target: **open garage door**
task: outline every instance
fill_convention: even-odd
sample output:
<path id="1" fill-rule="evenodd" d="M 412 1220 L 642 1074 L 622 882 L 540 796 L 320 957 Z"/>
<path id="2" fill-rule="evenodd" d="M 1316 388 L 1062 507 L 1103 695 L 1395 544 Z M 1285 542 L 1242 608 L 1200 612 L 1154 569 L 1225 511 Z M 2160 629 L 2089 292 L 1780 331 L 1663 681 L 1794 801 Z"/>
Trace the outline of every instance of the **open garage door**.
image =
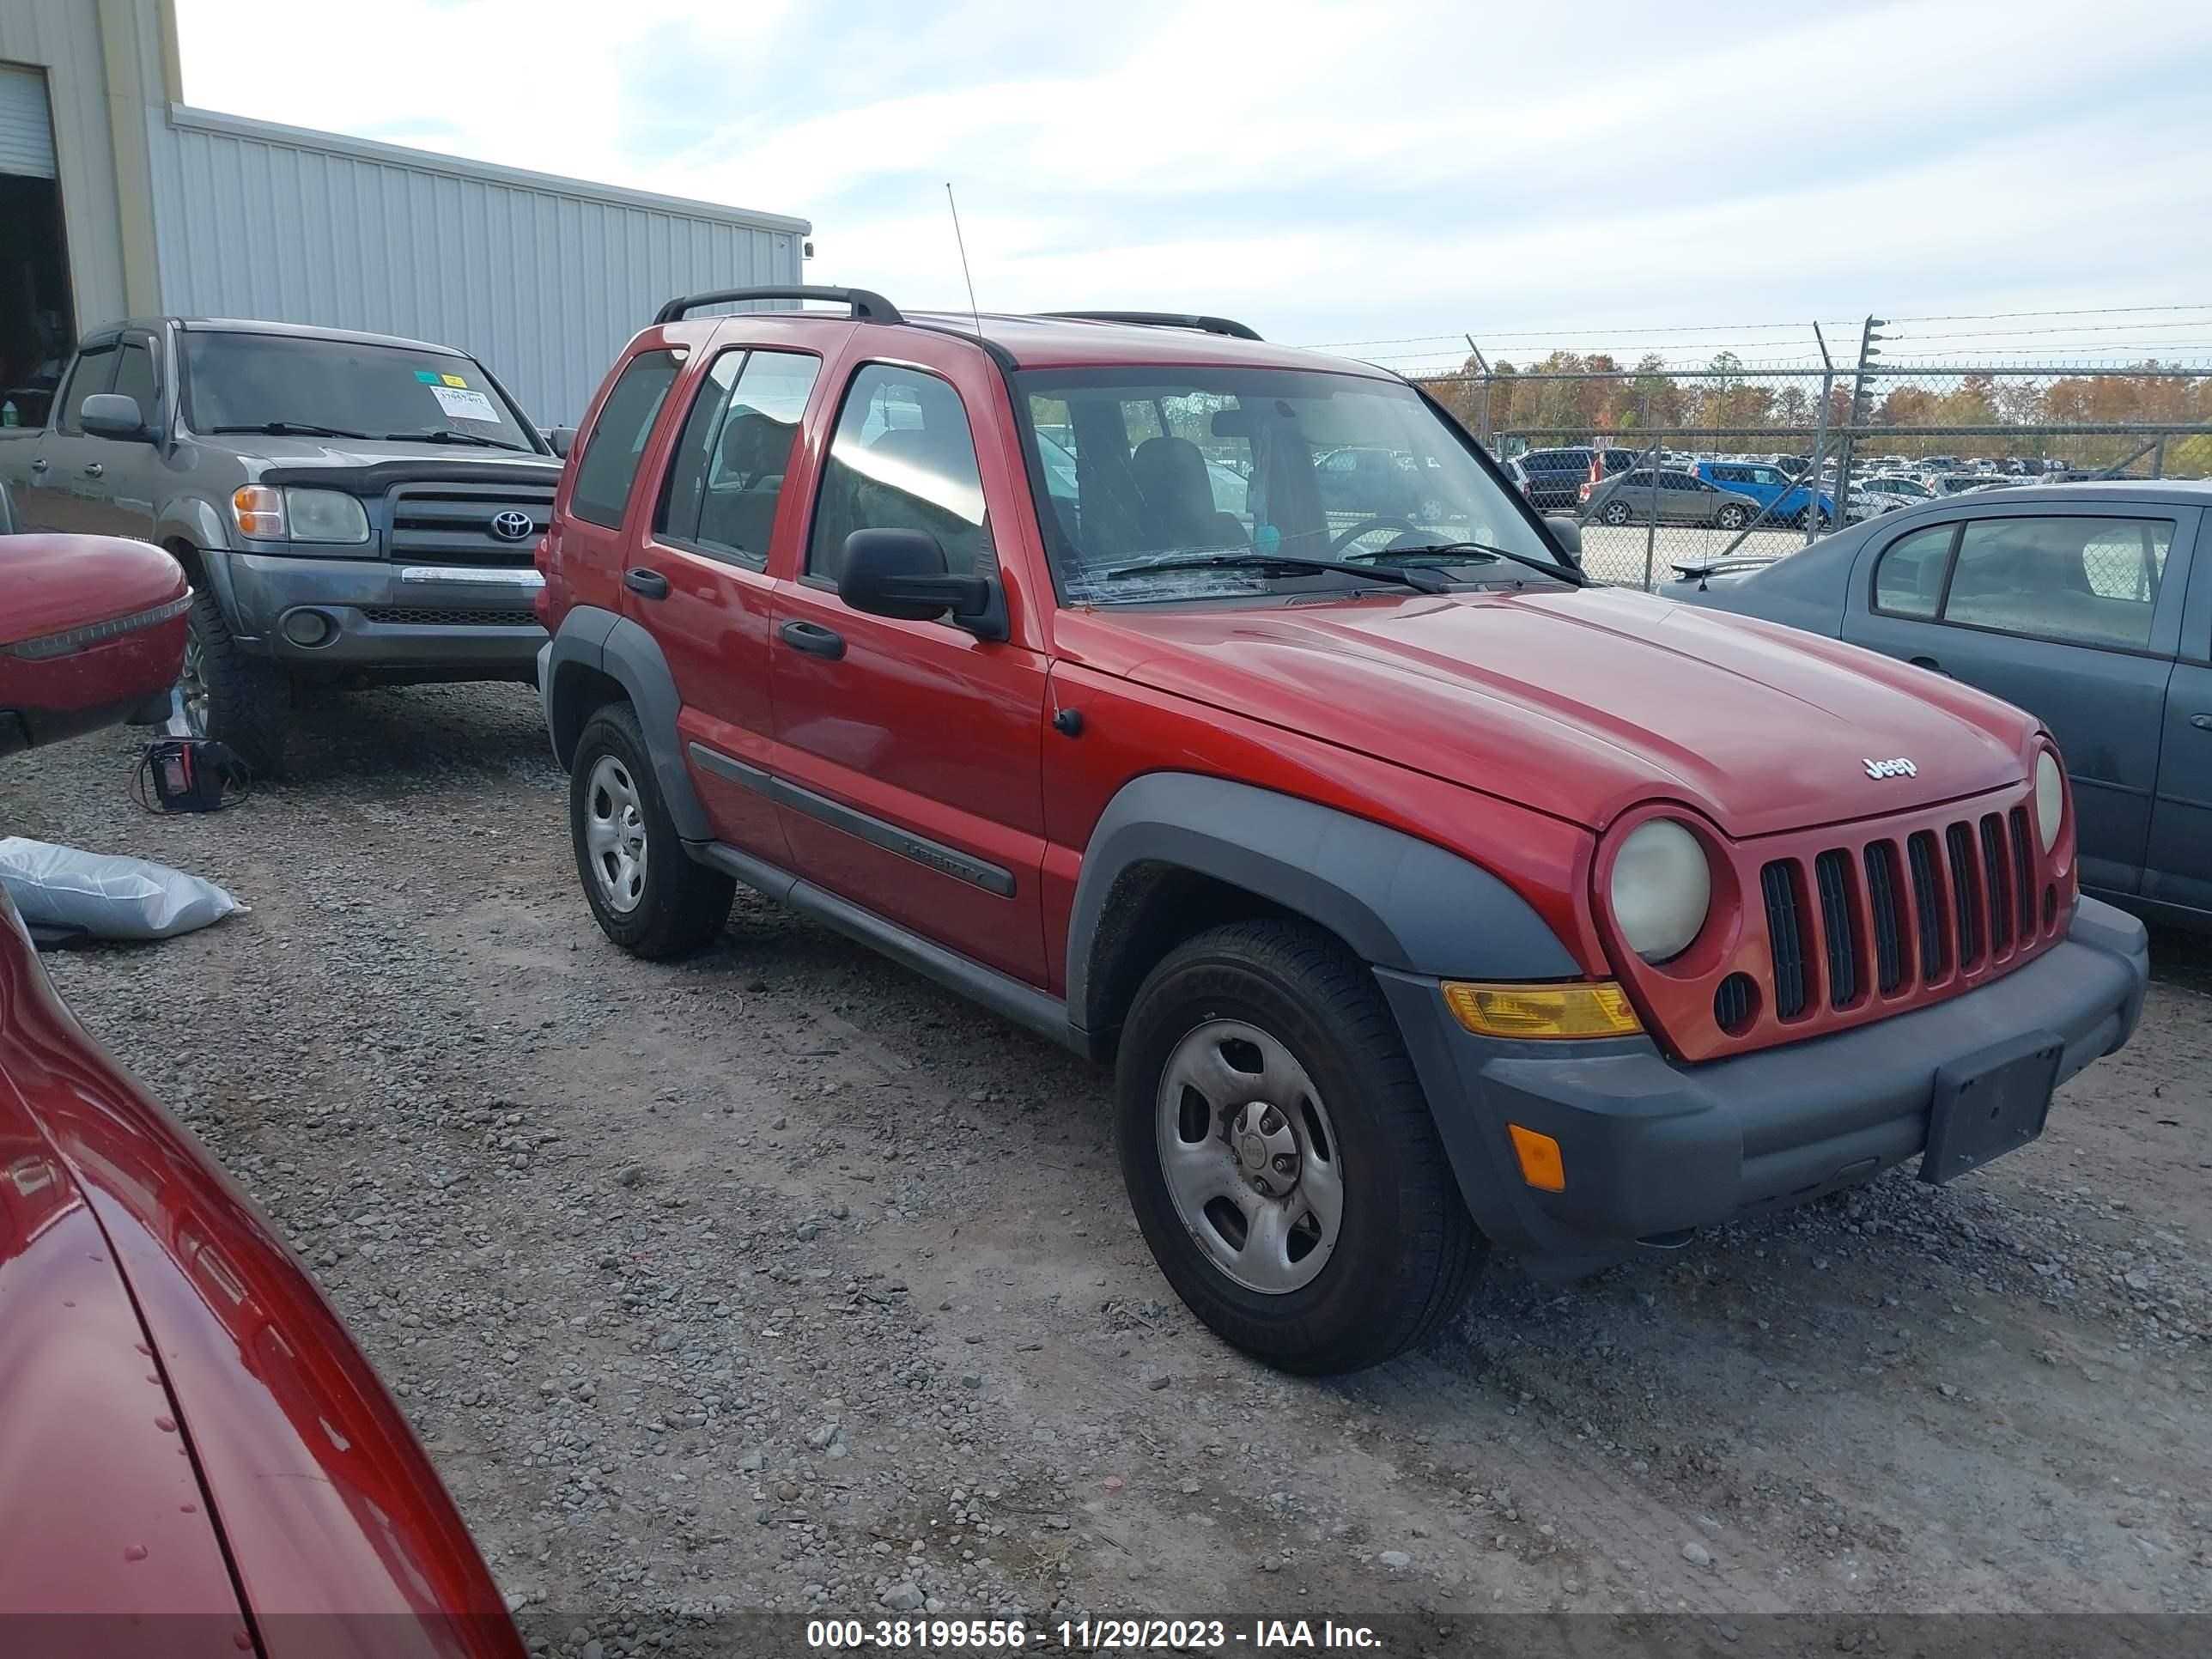
<path id="1" fill-rule="evenodd" d="M 68 263 L 58 189 L 57 161 L 45 73 L 37 68 L 0 64 L 0 223 L 9 233 L 0 242 L 0 425 L 43 425 L 60 368 L 73 338 Z"/>

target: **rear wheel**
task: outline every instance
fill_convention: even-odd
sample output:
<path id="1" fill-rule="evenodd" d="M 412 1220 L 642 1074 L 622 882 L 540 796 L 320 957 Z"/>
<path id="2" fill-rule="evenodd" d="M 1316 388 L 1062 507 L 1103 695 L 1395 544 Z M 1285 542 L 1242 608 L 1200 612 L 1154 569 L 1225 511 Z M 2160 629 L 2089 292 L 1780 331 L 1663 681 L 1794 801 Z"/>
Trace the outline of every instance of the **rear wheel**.
<path id="1" fill-rule="evenodd" d="M 1729 503 L 1723 505 L 1717 515 L 1717 521 L 1721 528 L 1728 530 L 1741 529 L 1749 520 L 1750 513 L 1739 504 Z"/>
<path id="2" fill-rule="evenodd" d="M 257 774 L 270 776 L 281 771 L 292 717 L 293 691 L 289 675 L 278 664 L 247 654 L 234 639 L 218 599 L 210 591 L 196 590 L 189 613 L 185 647 L 179 688 L 187 734 L 216 739 L 228 745 Z"/>
<path id="3" fill-rule="evenodd" d="M 1620 526 L 1629 523 L 1633 510 L 1627 501 L 1617 499 L 1607 503 L 1599 514 L 1602 522 L 1609 526 Z"/>
<path id="4" fill-rule="evenodd" d="M 726 921 L 735 884 L 729 877 L 696 862 L 687 854 L 667 815 L 652 769 L 650 753 L 633 708 L 625 702 L 606 705 L 593 714 L 580 733 L 571 763 L 570 813 L 574 857 L 586 896 L 604 933 L 625 950 L 644 958 L 659 958 L 692 951 L 718 938 Z"/>
<path id="5" fill-rule="evenodd" d="M 1176 948 L 1146 976 L 1125 1024 L 1117 1069 L 1119 1150 L 1133 1206 L 1159 1267 L 1192 1311 L 1228 1341 L 1282 1369 L 1306 1374 L 1342 1373 L 1384 1361 L 1428 1334 L 1460 1304 L 1487 1251 L 1461 1199 L 1419 1082 L 1371 975 L 1331 937 L 1306 923 L 1272 920 L 1220 927 Z"/>

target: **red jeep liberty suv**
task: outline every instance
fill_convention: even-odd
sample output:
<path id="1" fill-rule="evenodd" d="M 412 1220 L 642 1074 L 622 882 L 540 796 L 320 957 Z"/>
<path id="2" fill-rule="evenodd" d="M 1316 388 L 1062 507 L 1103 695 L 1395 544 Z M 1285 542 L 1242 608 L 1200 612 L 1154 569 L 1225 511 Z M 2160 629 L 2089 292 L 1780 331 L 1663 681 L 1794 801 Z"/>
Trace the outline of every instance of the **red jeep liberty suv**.
<path id="1" fill-rule="evenodd" d="M 1160 1267 L 1193 1310 L 1227 1340 L 1289 1370 L 1341 1371 L 1390 1357 L 1449 1314 L 1491 1247 L 1565 1277 L 1764 1207 L 1804 1200 L 1917 1155 L 1922 1179 L 1942 1182 L 2037 1136 L 2056 1085 L 2128 1039 L 2146 991 L 2142 925 L 2079 894 L 2069 791 L 2050 736 L 2018 709 L 1910 665 L 1777 626 L 1595 586 L 1480 448 L 1416 388 L 1378 368 L 1270 345 L 1224 319 L 1152 314 L 908 315 L 863 289 L 732 290 L 672 301 L 628 347 L 590 411 L 540 546 L 541 687 L 585 893 L 605 933 L 640 957 L 664 957 L 714 939 L 740 880 L 1116 1070 L 1120 1143 L 1129 1196 Z M 717 304 L 805 299 L 842 307 L 690 317 Z"/>

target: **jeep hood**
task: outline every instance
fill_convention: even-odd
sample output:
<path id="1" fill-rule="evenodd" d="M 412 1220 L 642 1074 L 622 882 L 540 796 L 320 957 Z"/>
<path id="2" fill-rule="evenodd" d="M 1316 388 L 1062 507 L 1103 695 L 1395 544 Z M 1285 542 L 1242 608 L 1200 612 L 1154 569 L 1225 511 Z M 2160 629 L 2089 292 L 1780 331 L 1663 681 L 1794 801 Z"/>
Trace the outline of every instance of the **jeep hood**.
<path id="1" fill-rule="evenodd" d="M 1626 591 L 1590 589 L 1395 596 L 1264 608 L 1092 611 L 1060 641 L 1065 653 L 1098 670 L 1436 775 L 1598 830 L 1638 801 L 1671 798 L 1703 810 L 1723 832 L 1739 838 L 1906 810 L 1998 787 L 2022 778 L 2032 718 L 1954 682 L 1826 638 Z M 1909 759 L 1915 775 L 1871 777 L 1867 762 Z"/>

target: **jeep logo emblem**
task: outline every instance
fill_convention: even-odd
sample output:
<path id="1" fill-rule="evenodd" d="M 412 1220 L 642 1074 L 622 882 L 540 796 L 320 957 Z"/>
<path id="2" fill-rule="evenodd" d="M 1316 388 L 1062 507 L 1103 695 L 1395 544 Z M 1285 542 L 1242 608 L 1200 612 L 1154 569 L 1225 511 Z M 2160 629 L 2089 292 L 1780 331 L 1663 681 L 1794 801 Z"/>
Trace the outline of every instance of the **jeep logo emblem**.
<path id="1" fill-rule="evenodd" d="M 1917 767 L 1909 758 L 1897 757 L 1885 760 L 1864 758 L 1862 763 L 1869 779 L 1879 780 L 1899 776 L 1917 777 Z"/>
<path id="2" fill-rule="evenodd" d="M 505 541 L 520 541 L 529 536 L 535 526 L 528 514 L 508 508 L 495 514 L 488 522 L 492 536 Z"/>

